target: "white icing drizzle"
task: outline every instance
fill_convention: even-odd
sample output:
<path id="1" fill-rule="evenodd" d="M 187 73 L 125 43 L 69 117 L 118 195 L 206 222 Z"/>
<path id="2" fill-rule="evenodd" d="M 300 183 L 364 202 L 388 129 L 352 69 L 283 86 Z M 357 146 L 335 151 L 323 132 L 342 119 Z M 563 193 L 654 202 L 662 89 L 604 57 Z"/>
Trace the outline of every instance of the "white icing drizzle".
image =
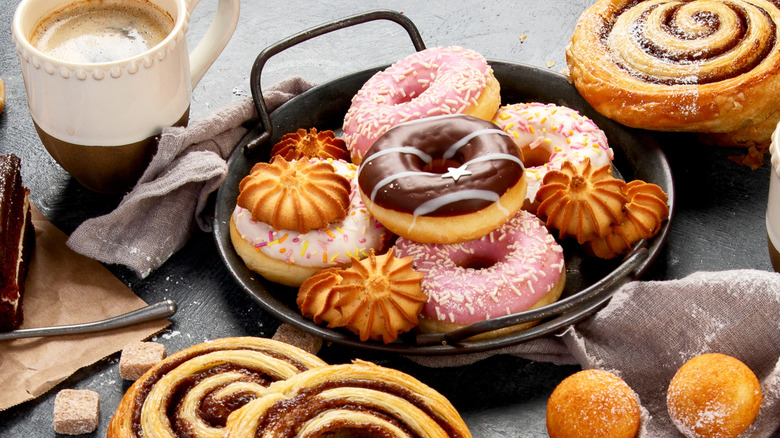
<path id="1" fill-rule="evenodd" d="M 400 147 L 384 149 L 373 154 L 367 159 L 366 163 L 370 162 L 375 159 L 380 157 L 386 155 L 393 153 L 400 153 L 417 155 L 421 160 L 427 164 L 433 161 L 433 157 L 419 149 L 411 146 L 402 146 Z"/>
<path id="2" fill-rule="evenodd" d="M 413 211 L 413 220 L 408 229 L 410 232 L 416 224 L 416 217 L 423 216 L 451 203 L 457 202 L 464 199 L 479 199 L 497 203 L 495 204 L 506 216 L 510 216 L 510 211 L 501 205 L 500 201 L 500 196 L 495 192 L 488 190 L 479 190 L 475 189 L 471 190 L 464 190 L 459 192 L 442 195 L 434 199 L 424 202 Z"/>
<path id="3" fill-rule="evenodd" d="M 381 189 L 399 179 L 411 176 L 440 176 L 438 174 L 420 171 L 407 171 L 389 176 L 379 181 L 375 186 L 370 196 L 371 203 L 375 202 L 376 196 Z M 490 153 L 470 160 L 463 164 L 463 167 L 475 163 L 494 160 L 507 160 L 515 162 L 522 167 L 523 165 L 520 159 L 510 154 L 494 153 Z M 467 192 L 488 192 L 493 194 L 497 200 L 498 195 L 491 191 L 477 190 L 463 191 L 438 197 L 437 199 L 448 198 L 446 199 L 454 198 L 450 195 L 455 195 L 459 196 Z M 469 198 L 465 196 L 453 199 L 449 202 L 456 202 Z M 403 148 L 394 148 L 381 151 L 389 151 Z M 421 209 L 422 205 L 414 211 L 416 217 L 417 211 Z M 433 202 L 428 200 L 424 205 Z M 420 214 L 425 215 L 431 211 Z M 477 199 L 487 199 L 481 197 Z"/>
<path id="4" fill-rule="evenodd" d="M 398 179 L 411 176 L 437 176 L 438 174 L 428 172 L 416 171 L 406 171 L 393 175 L 389 176 L 379 181 L 375 186 L 370 196 L 372 203 L 374 202 L 379 190 L 384 187 L 392 183 Z"/>
<path id="5" fill-rule="evenodd" d="M 426 215 L 446 205 L 468 199 L 479 199 L 494 202 L 499 201 L 500 195 L 492 191 L 474 189 L 443 195 L 422 204 L 414 210 L 413 215 L 415 219 L 410 226 L 410 230 L 415 226 L 416 217 Z M 450 159 L 464 146 L 477 136 L 498 134 L 512 139 L 511 135 L 500 129 L 487 128 L 478 130 L 467 134 L 447 148 L 442 159 Z M 402 146 L 381 150 L 368 157 L 360 168 L 358 173 L 376 158 L 394 153 L 410 153 L 416 155 L 427 164 L 432 161 L 432 156 L 416 148 L 408 146 Z M 438 176 L 439 174 L 421 171 L 405 171 L 387 177 L 379 181 L 373 189 L 370 195 L 371 203 L 375 202 L 378 192 L 384 187 L 402 178 L 414 176 Z M 499 160 L 513 161 L 523 168 L 522 160 L 514 155 L 502 153 L 489 153 L 472 159 L 464 163 L 461 167 L 465 169 L 468 165 L 486 161 Z M 436 116 L 404 123 L 409 124 L 428 122 L 432 119 L 438 119 L 452 117 L 448 116 Z M 511 213 L 499 203 L 497 205 L 507 216 Z M 458 176 L 467 176 L 471 173 L 464 173 Z"/>
<path id="6" fill-rule="evenodd" d="M 494 134 L 503 135 L 507 137 L 512 138 L 509 134 L 499 129 L 482 129 L 473 132 L 465 136 L 461 139 L 448 148 L 443 155 L 443 159 L 449 159 L 453 157 L 461 147 L 465 146 L 469 141 L 478 136 L 483 135 L 487 135 Z"/>
<path id="7" fill-rule="evenodd" d="M 521 159 L 515 156 L 510 154 L 496 153 L 491 153 L 480 156 L 468 161 L 468 162 L 464 164 L 472 164 L 480 162 L 495 160 L 505 160 L 512 161 L 516 163 L 522 167 L 524 167 L 523 163 Z"/>

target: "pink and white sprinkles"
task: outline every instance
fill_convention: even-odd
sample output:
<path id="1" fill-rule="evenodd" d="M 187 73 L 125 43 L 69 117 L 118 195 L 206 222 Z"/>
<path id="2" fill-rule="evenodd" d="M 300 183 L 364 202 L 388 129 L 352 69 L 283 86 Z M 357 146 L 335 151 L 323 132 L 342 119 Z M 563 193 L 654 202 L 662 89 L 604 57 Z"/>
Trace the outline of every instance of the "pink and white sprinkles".
<path id="1" fill-rule="evenodd" d="M 399 61 L 370 78 L 353 98 L 343 125 L 344 139 L 354 162 L 359 163 L 374 141 L 391 127 L 403 122 L 430 116 L 458 113 L 463 113 L 474 106 L 488 82 L 488 78 L 492 70 L 483 56 L 471 50 L 455 46 L 446 48 L 432 48 L 421 51 Z"/>
<path id="2" fill-rule="evenodd" d="M 291 230 L 277 230 L 266 223 L 253 221 L 249 210 L 236 206 L 232 217 L 241 236 L 266 256 L 300 266 L 313 267 L 328 267 L 344 265 L 350 263 L 350 257 L 362 259 L 368 256 L 370 249 L 379 249 L 383 244 L 387 231 L 367 210 L 361 198 L 355 177 L 358 166 L 341 160 L 326 160 L 335 168 L 336 173 L 347 178 L 351 185 L 350 204 L 346 218 L 342 221 L 332 223 L 326 228 L 312 230 L 304 234 Z"/>
<path id="3" fill-rule="evenodd" d="M 422 284 L 423 291 L 430 297 L 422 312 L 423 317 L 437 321 L 465 325 L 496 317 L 526 310 L 536 303 L 556 285 L 564 271 L 564 258 L 562 249 L 536 216 L 521 209 L 517 214 L 499 228 L 480 239 L 458 244 L 423 244 L 400 238 L 395 245 L 396 257 L 414 257 L 414 269 L 425 274 Z"/>
<path id="4" fill-rule="evenodd" d="M 546 173 L 552 170 L 560 170 L 563 163 L 570 160 L 575 166 L 582 162 L 586 157 L 590 158 L 591 164 L 597 168 L 611 163 L 614 157 L 613 151 L 608 145 L 606 135 L 593 121 L 570 108 L 551 104 L 535 103 L 506 105 L 501 107 L 492 121 L 502 129 L 511 135 L 518 147 L 544 148 L 550 156 L 548 162 L 541 165 L 531 166 L 526 163 L 525 176 L 528 186 L 526 198 L 532 203 Z"/>

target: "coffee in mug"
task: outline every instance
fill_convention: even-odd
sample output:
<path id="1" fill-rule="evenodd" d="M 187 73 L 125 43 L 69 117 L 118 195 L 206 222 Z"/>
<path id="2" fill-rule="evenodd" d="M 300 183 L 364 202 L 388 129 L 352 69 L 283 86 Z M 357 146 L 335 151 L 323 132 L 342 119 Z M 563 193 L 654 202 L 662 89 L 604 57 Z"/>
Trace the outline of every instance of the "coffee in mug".
<path id="1" fill-rule="evenodd" d="M 173 19 L 164 11 L 150 3 L 140 0 L 84 0 L 72 3 L 44 18 L 35 28 L 30 39 L 31 44 L 45 54 L 62 61 L 87 64 L 114 62 L 140 55 L 158 45 L 172 31 L 174 24 Z"/>
<path id="2" fill-rule="evenodd" d="M 43 144 L 54 159 L 86 188 L 103 193 L 123 193 L 132 188 L 147 166 L 156 149 L 156 139 L 165 127 L 183 125 L 188 121 L 192 90 L 229 41 L 238 22 L 239 0 L 219 0 L 213 22 L 194 49 L 189 52 L 187 34 L 191 9 L 195 3 L 188 0 L 21 0 L 15 12 L 12 29 L 20 60 L 30 114 Z"/>

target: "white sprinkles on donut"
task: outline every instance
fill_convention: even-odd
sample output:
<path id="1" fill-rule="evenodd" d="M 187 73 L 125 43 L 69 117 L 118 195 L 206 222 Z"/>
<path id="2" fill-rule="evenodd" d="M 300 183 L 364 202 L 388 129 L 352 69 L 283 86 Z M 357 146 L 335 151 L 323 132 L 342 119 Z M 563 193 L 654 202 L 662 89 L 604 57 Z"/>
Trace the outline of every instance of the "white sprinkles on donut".
<path id="1" fill-rule="evenodd" d="M 370 78 L 352 99 L 352 103 L 346 114 L 343 127 L 345 141 L 355 163 L 359 162 L 375 140 L 393 126 L 408 121 L 438 115 L 466 113 L 478 105 L 478 101 L 492 76 L 492 71 L 484 57 L 477 52 L 459 47 L 425 49 L 401 60 Z"/>
<path id="2" fill-rule="evenodd" d="M 460 325 L 465 325 L 495 317 L 527 310 L 556 287 L 564 274 L 564 263 L 563 250 L 537 217 L 521 209 L 517 214 L 499 228 L 478 240 L 453 244 L 423 244 L 400 238 L 394 247 L 397 257 L 411 256 L 414 260 L 414 269 L 425 274 L 421 287 L 430 299 L 421 313 L 424 318 Z"/>

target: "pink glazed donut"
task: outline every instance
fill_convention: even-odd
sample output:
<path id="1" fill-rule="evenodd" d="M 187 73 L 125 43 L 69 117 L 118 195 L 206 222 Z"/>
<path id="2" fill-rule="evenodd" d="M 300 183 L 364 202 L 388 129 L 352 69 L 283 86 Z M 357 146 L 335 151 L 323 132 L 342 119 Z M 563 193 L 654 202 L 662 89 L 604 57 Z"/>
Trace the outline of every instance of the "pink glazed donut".
<path id="1" fill-rule="evenodd" d="M 525 176 L 528 186 L 524 208 L 534 211 L 536 194 L 546 173 L 552 170 L 560 170 L 564 161 L 570 161 L 576 166 L 587 157 L 595 169 L 611 163 L 614 157 L 613 151 L 608 145 L 606 135 L 593 121 L 571 108 L 551 104 L 535 103 L 507 105 L 500 107 L 492 121 L 502 129 L 510 134 L 522 151 L 526 168 Z"/>
<path id="2" fill-rule="evenodd" d="M 500 105 L 500 87 L 489 65 L 483 56 L 471 50 L 453 46 L 446 48 L 432 48 L 417 52 L 397 62 L 370 78 L 353 98 L 343 124 L 343 136 L 354 163 L 360 164 L 363 156 L 378 137 L 396 124 L 429 116 L 459 113 L 471 115 L 489 121 Z"/>
<path id="3" fill-rule="evenodd" d="M 565 277 L 563 250 L 536 215 L 521 210 L 502 226 L 480 239 L 458 244 L 423 244 L 400 238 L 396 243 L 394 251 L 397 257 L 411 256 L 414 260 L 413 268 L 426 275 L 422 281 L 423 290 L 429 298 L 421 313 L 419 330 L 427 333 L 448 332 L 463 326 L 491 318 L 515 313 L 543 306 L 558 300 L 564 287 Z"/>

